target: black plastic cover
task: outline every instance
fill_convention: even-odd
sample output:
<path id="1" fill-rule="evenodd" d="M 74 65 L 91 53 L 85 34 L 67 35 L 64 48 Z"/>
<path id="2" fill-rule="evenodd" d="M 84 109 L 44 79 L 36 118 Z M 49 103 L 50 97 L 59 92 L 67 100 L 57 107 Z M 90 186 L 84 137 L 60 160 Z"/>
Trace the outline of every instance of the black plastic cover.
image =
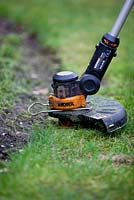
<path id="1" fill-rule="evenodd" d="M 101 127 L 108 133 L 114 132 L 115 131 L 121 128 L 126 125 L 127 121 L 127 114 L 125 110 L 122 105 L 118 102 L 112 99 L 100 97 L 101 96 L 89 96 L 87 100 L 87 105 L 86 107 L 90 109 L 86 110 L 81 110 L 62 111 L 49 113 L 50 116 L 53 117 L 58 118 L 64 120 L 62 119 L 68 120 L 72 120 L 75 124 L 75 122 L 86 126 L 91 128 L 95 128 L 95 129 L 99 128 L 99 130 L 101 130 L 100 127 Z"/>
<path id="2" fill-rule="evenodd" d="M 75 73 L 71 71 L 63 71 L 56 73 L 53 77 L 53 81 L 56 82 L 68 82 L 73 81 L 78 79 L 78 75 Z"/>

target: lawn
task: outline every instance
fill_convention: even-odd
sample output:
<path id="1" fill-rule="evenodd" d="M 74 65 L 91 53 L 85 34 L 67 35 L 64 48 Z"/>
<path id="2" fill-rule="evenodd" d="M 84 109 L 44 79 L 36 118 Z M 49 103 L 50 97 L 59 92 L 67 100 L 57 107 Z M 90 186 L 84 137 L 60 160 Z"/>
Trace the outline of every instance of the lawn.
<path id="1" fill-rule="evenodd" d="M 11 159 L 6 162 L 0 161 L 0 200 L 14 199 L 18 200 L 31 199 L 83 199 L 92 200 L 96 199 L 111 200 L 115 199 L 122 200 L 133 200 L 134 192 L 133 188 L 134 184 L 134 132 L 133 128 L 134 114 L 133 103 L 134 105 L 134 91 L 133 87 L 134 83 L 133 60 L 134 41 L 133 34 L 134 30 L 133 21 L 134 14 L 132 11 L 120 35 L 121 43 L 118 50 L 118 56 L 114 58 L 104 78 L 106 84 L 102 85 L 99 94 L 107 97 L 111 97 L 119 101 L 127 110 L 129 121 L 126 127 L 118 131 L 113 135 L 107 135 L 98 130 L 86 129 L 78 127 L 71 129 L 59 128 L 51 118 L 48 118 L 44 125 L 33 124 L 31 130 L 32 132 L 30 142 L 23 149 L 21 153 L 15 153 L 11 155 Z M 97 0 L 93 1 L 89 0 L 78 1 L 68 0 L 57 0 L 53 1 L 43 0 L 34 0 L 24 1 L 13 0 L 9 1 L 5 0 L 1 0 L 0 9 L 0 15 L 10 18 L 11 20 L 22 24 L 30 31 L 38 34 L 40 42 L 42 46 L 47 45 L 55 49 L 62 62 L 60 65 L 60 70 L 73 70 L 79 74 L 83 73 L 94 51 L 95 45 L 100 39 L 104 33 L 110 31 L 113 23 L 123 2 L 122 0 L 102 1 Z M 19 93 L 26 92 L 32 89 L 25 80 L 14 80 L 13 68 L 19 65 L 20 54 L 17 50 L 20 43 L 20 37 L 12 35 L 7 38 L 5 42 L 6 45 L 0 49 L 0 63 L 2 67 L 2 71 L 0 77 L 0 90 L 1 94 L 0 101 L 0 111 L 5 106 L 11 107 L 13 100 Z"/>

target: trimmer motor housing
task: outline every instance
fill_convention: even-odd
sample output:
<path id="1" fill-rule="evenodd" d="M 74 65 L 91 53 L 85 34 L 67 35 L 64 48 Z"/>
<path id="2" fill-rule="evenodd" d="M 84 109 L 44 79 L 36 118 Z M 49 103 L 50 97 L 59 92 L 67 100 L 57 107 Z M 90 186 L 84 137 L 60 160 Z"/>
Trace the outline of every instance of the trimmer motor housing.
<path id="1" fill-rule="evenodd" d="M 62 71 L 64 72 L 59 72 L 54 75 L 53 77 L 53 81 L 52 86 L 54 94 L 49 96 L 49 104 L 52 109 L 65 110 L 69 110 L 81 107 L 85 107 L 86 105 L 86 98 L 84 94 L 82 94 L 82 93 L 79 86 L 79 82 L 78 75 L 73 72 L 69 71 Z"/>

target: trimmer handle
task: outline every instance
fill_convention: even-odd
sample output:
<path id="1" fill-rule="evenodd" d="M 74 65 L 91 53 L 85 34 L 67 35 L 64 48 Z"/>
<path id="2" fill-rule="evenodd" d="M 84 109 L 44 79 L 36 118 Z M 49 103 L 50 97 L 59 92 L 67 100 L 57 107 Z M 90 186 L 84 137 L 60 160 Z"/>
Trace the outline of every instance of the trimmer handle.
<path id="1" fill-rule="evenodd" d="M 96 45 L 96 49 L 94 54 L 83 76 L 81 77 L 80 82 L 80 88 L 85 95 L 90 95 L 94 94 L 98 91 L 100 87 L 100 83 L 111 61 L 114 56 L 116 56 L 116 50 L 119 44 L 119 40 L 118 35 L 131 9 L 134 4 L 134 0 L 126 0 L 120 12 L 110 33 L 105 34 L 98 45 Z"/>
<path id="2" fill-rule="evenodd" d="M 100 82 L 108 67 L 113 57 L 116 56 L 116 50 L 119 44 L 119 38 L 117 37 L 112 36 L 110 33 L 106 33 L 102 38 L 99 44 L 96 45 L 96 49 L 92 58 L 89 64 L 88 65 L 86 70 L 84 74 L 81 78 L 80 83 L 80 88 L 85 94 L 90 95 L 94 94 L 99 90 L 100 86 Z"/>

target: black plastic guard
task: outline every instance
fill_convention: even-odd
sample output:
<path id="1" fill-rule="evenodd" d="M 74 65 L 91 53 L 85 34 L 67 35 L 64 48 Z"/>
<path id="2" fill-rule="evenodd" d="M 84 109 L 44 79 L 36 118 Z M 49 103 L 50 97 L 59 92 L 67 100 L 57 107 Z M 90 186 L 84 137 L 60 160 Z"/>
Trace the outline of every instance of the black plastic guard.
<path id="1" fill-rule="evenodd" d="M 118 102 L 112 99 L 106 98 L 104 98 L 100 96 L 89 96 L 87 99 L 87 105 L 86 107 L 90 109 L 86 110 L 80 110 L 62 111 L 49 113 L 49 114 L 51 117 L 55 117 L 60 119 L 64 119 L 66 120 L 68 119 L 79 123 L 88 126 L 89 124 L 89 126 L 97 128 L 98 127 L 102 127 L 109 133 L 121 128 L 127 123 L 127 114 L 125 110 L 122 105 Z"/>
<path id="2" fill-rule="evenodd" d="M 108 98 L 104 98 L 99 96 L 94 96 L 89 98 L 86 100 L 90 99 L 91 107 L 92 105 L 92 110 L 89 112 L 82 114 L 84 115 L 78 116 L 82 119 L 80 120 L 89 120 L 93 119 L 97 122 L 99 122 L 103 124 L 107 132 L 112 132 L 123 127 L 127 122 L 127 114 L 125 110 L 122 105 L 118 102 L 114 100 Z"/>

